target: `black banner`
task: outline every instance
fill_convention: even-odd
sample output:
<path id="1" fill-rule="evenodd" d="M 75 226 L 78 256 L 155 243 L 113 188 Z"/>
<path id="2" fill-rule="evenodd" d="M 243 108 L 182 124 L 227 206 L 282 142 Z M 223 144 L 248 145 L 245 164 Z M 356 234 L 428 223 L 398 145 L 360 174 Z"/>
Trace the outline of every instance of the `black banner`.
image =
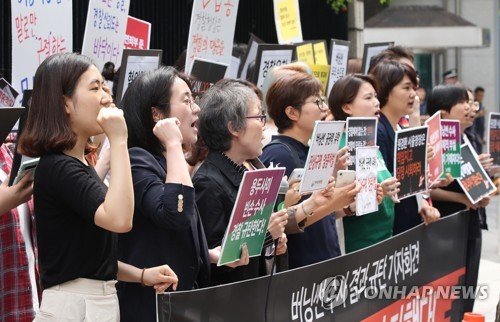
<path id="1" fill-rule="evenodd" d="M 394 175 L 401 184 L 399 188 L 400 190 L 397 195 L 398 199 L 406 198 L 427 190 L 427 185 L 426 156 L 428 128 L 426 127 L 418 127 L 402 130 L 396 132 L 394 150 Z"/>
<path id="2" fill-rule="evenodd" d="M 371 247 L 330 260 L 298 269 L 260 278 L 227 285 L 192 291 L 165 293 L 157 296 L 158 321 L 314 321 L 413 321 L 461 321 L 462 302 L 447 295 L 445 286 L 463 285 L 466 252 L 468 212 L 462 212 L 442 219 L 428 226 L 420 225 L 406 232 Z M 437 295 L 429 290 L 438 286 L 443 287 L 443 293 Z"/>

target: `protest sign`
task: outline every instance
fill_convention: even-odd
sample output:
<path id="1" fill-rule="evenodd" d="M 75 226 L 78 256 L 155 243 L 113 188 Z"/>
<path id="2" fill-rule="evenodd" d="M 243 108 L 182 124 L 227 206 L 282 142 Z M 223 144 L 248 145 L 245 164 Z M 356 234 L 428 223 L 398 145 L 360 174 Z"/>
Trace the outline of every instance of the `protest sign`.
<path id="1" fill-rule="evenodd" d="M 344 130 L 345 121 L 316 121 L 310 144 L 304 172 L 299 189 L 300 193 L 312 192 L 326 188 L 333 173 L 337 151 L 338 151 L 341 136 Z"/>
<path id="2" fill-rule="evenodd" d="M 241 59 L 237 57 L 233 56 L 232 55 L 229 68 L 228 77 L 229 78 L 237 79 L 238 77 L 238 71 L 240 67 L 241 61 Z"/>
<path id="3" fill-rule="evenodd" d="M 278 42 L 280 44 L 299 43 L 303 41 L 300 17 L 300 13 L 299 4 L 298 0 L 274 0 L 274 16 L 277 34 Z"/>
<path id="4" fill-rule="evenodd" d="M 250 257 L 259 256 L 261 253 L 270 217 L 273 211 L 280 184 L 283 176 L 285 172 L 285 168 L 273 168 L 271 169 L 262 169 L 245 172 L 237 194 L 236 202 L 235 202 L 222 244 L 221 255 L 217 265 L 219 266 L 238 261 L 241 255 L 241 246 L 246 243 Z"/>
<path id="5" fill-rule="evenodd" d="M 488 116 L 487 139 L 487 153 L 489 153 L 493 159 L 493 164 L 496 166 L 500 166 L 500 113 L 496 113 L 490 112 Z"/>
<path id="6" fill-rule="evenodd" d="M 297 60 L 303 62 L 308 63 L 306 64 L 311 65 L 315 64 L 314 52 L 312 43 L 304 43 L 302 44 L 296 44 L 296 52 Z"/>
<path id="7" fill-rule="evenodd" d="M 6 138 L 11 131 L 18 120 L 25 109 L 24 107 L 2 107 L 0 110 L 0 142 L 4 142 Z"/>
<path id="8" fill-rule="evenodd" d="M 428 127 L 428 144 L 433 147 L 434 152 L 434 156 L 428 163 L 428 169 L 429 183 L 432 184 L 439 179 L 443 173 L 443 152 L 442 148 L 441 127 L 441 118 L 440 111 L 439 111 L 425 121 L 425 123 Z"/>
<path id="9" fill-rule="evenodd" d="M 189 31 L 188 42 L 187 46 L 185 70 L 189 75 L 195 57 L 222 63 L 229 65 L 231 62 L 233 43 L 239 0 L 214 1 L 200 0 L 194 0 Z"/>
<path id="10" fill-rule="evenodd" d="M 314 59 L 316 64 L 323 65 L 328 65 L 328 59 L 326 46 L 326 42 L 323 40 L 319 41 L 314 41 L 313 43 Z"/>
<path id="11" fill-rule="evenodd" d="M 469 211 L 464 211 L 443 218 L 428 226 L 422 224 L 403 233 L 361 250 L 318 263 L 268 276 L 212 287 L 187 291 L 179 291 L 157 294 L 158 322 L 221 321 L 253 322 L 258 321 L 362 321 L 366 322 L 385 321 L 462 321 L 464 297 L 482 300 L 488 297 L 488 285 L 483 285 L 473 289 L 463 286 L 466 262 L 467 235 Z"/>
<path id="12" fill-rule="evenodd" d="M 450 173 L 452 177 L 457 179 L 461 177 L 461 158 L 460 121 L 456 120 L 445 120 L 441 119 L 441 132 L 443 160 L 443 173 L 441 177 L 445 179 L 446 173 Z"/>
<path id="13" fill-rule="evenodd" d="M 346 145 L 349 150 L 350 156 L 348 160 L 348 170 L 357 170 L 355 167 L 355 160 L 358 147 L 372 146 L 376 146 L 377 129 L 378 119 L 375 117 L 348 117 L 346 120 Z"/>
<path id="14" fill-rule="evenodd" d="M 149 49 L 150 43 L 151 27 L 151 23 L 146 21 L 135 18 L 131 16 L 128 16 L 124 45 L 124 49 L 137 49 L 142 50 Z"/>
<path id="15" fill-rule="evenodd" d="M 124 49 L 121 65 L 122 67 L 119 77 L 117 91 L 115 99 L 118 104 L 119 104 L 129 85 L 140 75 L 145 72 L 158 69 L 161 63 L 162 55 L 163 50 L 152 49 L 154 50 L 140 50 Z"/>
<path id="16" fill-rule="evenodd" d="M 345 75 L 346 75 L 348 59 L 349 47 L 350 42 L 340 40 L 332 39 L 331 42 L 330 65 L 331 66 L 328 87 L 326 92 L 327 96 L 330 94 L 332 88 L 336 81 Z"/>
<path id="17" fill-rule="evenodd" d="M 54 54 L 73 51 L 73 13 L 71 0 L 46 1 L 40 0 L 21 1 L 17 0 L 11 0 L 12 56 L 12 85 L 20 94 L 25 90 L 33 88 L 33 79 L 37 68 L 46 58 Z M 16 100 L 18 104 L 22 99 L 22 95 L 19 95 Z M 7 20 L 7 12 L 3 17 Z M 8 45 L 5 41 L 3 45 Z"/>
<path id="18" fill-rule="evenodd" d="M 228 68 L 228 64 L 219 63 L 199 58 L 195 58 L 192 69 L 190 82 L 192 88 L 192 92 L 194 96 L 200 96 L 207 90 L 215 83 L 223 78 Z"/>
<path id="19" fill-rule="evenodd" d="M 389 47 L 394 45 L 394 42 L 383 42 L 381 43 L 373 43 L 365 44 L 364 46 L 364 50 L 362 64 L 362 70 L 364 74 L 368 74 L 368 71 L 370 66 L 371 58 L 375 56 L 381 52 Z"/>
<path id="20" fill-rule="evenodd" d="M 378 164 L 377 160 L 378 146 L 368 146 L 364 147 L 360 147 L 356 148 L 355 164 L 356 170 L 356 182 L 361 186 L 361 190 L 356 196 L 356 215 L 359 216 L 373 212 L 378 211 L 377 192 L 377 175 L 378 171 L 377 168 Z"/>
<path id="21" fill-rule="evenodd" d="M 18 93 L 4 78 L 0 78 L 0 107 L 11 107 L 15 104 Z"/>
<path id="22" fill-rule="evenodd" d="M 115 68 L 118 69 L 122 60 L 122 56 L 124 47 L 130 0 L 90 0 L 88 10 L 85 30 L 82 48 L 82 54 L 91 58 L 100 71 L 106 62 L 111 62 L 115 64 Z"/>
<path id="23" fill-rule="evenodd" d="M 472 204 L 479 202 L 483 198 L 495 192 L 496 188 L 494 184 L 478 160 L 477 154 L 471 146 L 469 141 L 461 146 L 461 157 L 462 155 L 461 168 L 462 176 L 458 181 L 464 192 Z"/>
<path id="24" fill-rule="evenodd" d="M 258 44 L 257 55 L 255 63 L 255 72 L 253 76 L 254 84 L 256 84 L 258 88 L 261 88 L 268 73 L 272 68 L 276 66 L 280 66 L 291 63 L 294 57 L 295 45 L 285 45 L 263 44 Z"/>
<path id="25" fill-rule="evenodd" d="M 329 74 L 330 68 L 330 66 L 328 65 L 311 64 L 308 66 L 310 66 L 312 74 L 320 80 L 322 84 L 323 90 L 323 92 L 325 92 L 327 87 Z"/>
<path id="26" fill-rule="evenodd" d="M 401 200 L 427 190 L 426 152 L 427 146 L 428 126 L 421 126 L 408 129 L 402 130 L 396 132 L 394 150 L 394 173 L 397 179 L 401 184 L 399 188 L 400 190 L 396 197 Z"/>
<path id="27" fill-rule="evenodd" d="M 240 66 L 238 73 L 239 78 L 246 80 L 247 78 L 248 67 L 250 63 L 255 62 L 257 56 L 257 52 L 259 44 L 263 44 L 265 42 L 254 35 L 254 34 L 250 33 L 250 39 L 247 46 L 247 50 L 244 55 L 241 63 Z M 250 78 L 254 76 L 252 75 L 248 75 Z"/>

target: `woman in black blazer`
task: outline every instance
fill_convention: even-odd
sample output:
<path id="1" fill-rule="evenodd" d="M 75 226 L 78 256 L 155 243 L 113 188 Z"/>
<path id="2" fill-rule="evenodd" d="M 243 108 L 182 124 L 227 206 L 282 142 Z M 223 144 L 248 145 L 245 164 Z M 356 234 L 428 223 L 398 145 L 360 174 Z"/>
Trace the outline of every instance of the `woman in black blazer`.
<path id="1" fill-rule="evenodd" d="M 135 200 L 134 227 L 130 233 L 121 235 L 119 239 L 119 258 L 126 263 L 145 268 L 165 263 L 169 265 L 177 275 L 179 280 L 177 290 L 187 290 L 209 286 L 209 263 L 217 261 L 220 253 L 217 249 L 209 251 L 195 202 L 194 190 L 184 156 L 183 146 L 197 142 L 197 122 L 200 109 L 193 99 L 188 79 L 171 67 L 163 67 L 157 70 L 142 74 L 129 86 L 122 101 L 125 119 L 128 126 L 128 144 L 132 170 Z M 118 288 L 122 321 L 156 321 L 155 295 L 153 290 L 128 283 L 121 283 Z M 248 253 L 245 258 L 232 265 L 248 264 Z"/>

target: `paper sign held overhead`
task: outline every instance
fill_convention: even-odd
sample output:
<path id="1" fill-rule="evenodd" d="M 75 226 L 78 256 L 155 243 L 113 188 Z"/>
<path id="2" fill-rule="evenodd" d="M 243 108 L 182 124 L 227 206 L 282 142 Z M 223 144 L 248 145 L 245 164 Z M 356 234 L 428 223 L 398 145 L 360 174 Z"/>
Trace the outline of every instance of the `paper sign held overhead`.
<path id="1" fill-rule="evenodd" d="M 14 106 L 18 93 L 4 78 L 0 78 L 0 107 L 10 107 Z"/>
<path id="2" fill-rule="evenodd" d="M 135 18 L 131 16 L 128 16 L 127 23 L 125 38 L 124 47 L 126 49 L 135 49 L 144 50 L 149 49 L 150 45 L 151 25 L 149 22 Z"/>
<path id="3" fill-rule="evenodd" d="M 25 90 L 32 89 L 34 76 L 37 68 L 46 58 L 54 54 L 73 51 L 73 19 L 72 0 L 57 0 L 49 1 L 33 0 L 27 1 L 11 0 L 12 59 L 12 85 L 20 94 Z M 16 103 L 20 104 L 23 95 L 19 95 L 16 99 Z M 3 17 L 5 20 L 8 13 L 4 13 Z M 3 45 L 7 45 L 6 40 L 4 40 Z"/>
<path id="4" fill-rule="evenodd" d="M 117 91 L 115 99 L 119 104 L 129 85 L 140 75 L 145 72 L 158 69 L 161 63 L 162 55 L 162 50 L 137 50 L 125 49 L 123 53 L 122 61 L 121 63 L 123 67 L 119 77 Z"/>
<path id="5" fill-rule="evenodd" d="M 313 46 L 315 63 L 317 64 L 324 65 L 328 65 L 328 59 L 326 46 L 326 42 L 324 41 L 319 41 L 317 42 L 313 42 Z"/>
<path id="6" fill-rule="evenodd" d="M 330 70 L 330 74 L 327 91 L 327 96 L 329 96 L 332 88 L 335 83 L 342 77 L 346 75 L 350 42 L 333 39 L 331 41 Z"/>
<path id="7" fill-rule="evenodd" d="M 115 64 L 116 69 L 120 68 L 124 46 L 130 0 L 109 0 L 105 1 L 99 0 L 90 0 L 88 11 L 82 49 L 82 54 L 91 58 L 99 70 L 102 70 L 105 63 L 109 61 Z"/>
<path id="8" fill-rule="evenodd" d="M 269 72 L 272 68 L 276 66 L 280 66 L 288 64 L 292 62 L 294 57 L 295 45 L 285 45 L 263 44 L 258 44 L 257 55 L 255 63 L 256 68 L 253 77 L 254 83 L 258 86 L 256 87 L 262 88 L 263 83 Z"/>
<path id="9" fill-rule="evenodd" d="M 373 43 L 365 44 L 364 47 L 364 51 L 362 63 L 362 70 L 364 74 L 367 74 L 369 69 L 370 65 L 371 58 L 375 56 L 381 52 L 389 47 L 394 45 L 394 42 L 384 42 L 382 43 Z"/>
<path id="10" fill-rule="evenodd" d="M 303 41 L 301 28 L 299 4 L 298 0 L 274 0 L 274 15 L 275 21 L 278 40 L 278 43 L 281 44 L 298 43 Z"/>
<path id="11" fill-rule="evenodd" d="M 189 74 L 195 57 L 204 59 L 229 65 L 231 62 L 233 43 L 239 0 L 227 0 L 223 1 L 207 0 L 194 0 L 189 31 L 187 47 L 185 71 Z"/>

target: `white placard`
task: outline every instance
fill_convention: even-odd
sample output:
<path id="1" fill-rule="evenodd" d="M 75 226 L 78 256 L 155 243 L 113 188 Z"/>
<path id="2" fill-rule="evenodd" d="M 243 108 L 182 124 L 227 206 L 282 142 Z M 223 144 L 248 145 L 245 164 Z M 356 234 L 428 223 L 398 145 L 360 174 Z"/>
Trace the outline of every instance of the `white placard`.
<path id="1" fill-rule="evenodd" d="M 120 65 L 124 47 L 130 0 L 90 0 L 87 16 L 86 25 L 82 49 L 82 54 L 91 58 L 99 70 L 102 70 L 105 63 L 109 61 L 114 63 L 117 70 Z"/>
<path id="2" fill-rule="evenodd" d="M 367 74 L 370 66 L 371 58 L 377 55 L 381 52 L 393 45 L 393 42 L 388 42 L 386 43 L 381 43 L 365 44 L 363 61 L 364 73 L 365 74 Z"/>
<path id="3" fill-rule="evenodd" d="M 229 72 L 228 77 L 230 78 L 237 79 L 238 77 L 238 72 L 241 61 L 241 59 L 233 56 L 231 58 L 231 62 L 229 68 Z"/>
<path id="4" fill-rule="evenodd" d="M 128 87 L 131 82 L 141 74 L 147 71 L 157 70 L 160 63 L 159 60 L 160 60 L 159 56 L 129 56 L 127 60 L 126 67 L 124 83 L 122 93 L 122 98 Z"/>
<path id="5" fill-rule="evenodd" d="M 293 53 L 293 49 L 286 49 L 284 50 L 266 50 L 262 51 L 262 56 L 260 60 L 259 69 L 255 72 L 258 72 L 257 87 L 262 88 L 265 79 L 270 71 L 272 67 L 285 65 L 292 62 Z"/>
<path id="6" fill-rule="evenodd" d="M 246 80 L 247 78 L 248 67 L 250 63 L 255 61 L 257 54 L 259 43 L 256 41 L 252 41 L 250 47 L 249 45 L 248 53 L 241 72 L 240 78 Z"/>
<path id="7" fill-rule="evenodd" d="M 356 197 L 356 215 L 359 216 L 374 212 L 378 210 L 377 193 L 377 167 L 378 163 L 377 160 L 378 146 L 372 146 L 368 147 L 360 147 L 356 148 L 356 181 L 362 188 Z"/>
<path id="8" fill-rule="evenodd" d="M 20 103 L 22 99 L 22 94 L 24 90 L 33 89 L 33 79 L 37 68 L 46 58 L 56 53 L 69 52 L 73 51 L 72 19 L 73 15 L 72 10 L 72 0 L 54 0 L 50 1 L 38 0 L 22 1 L 16 0 L 12 0 L 11 4 L 12 48 L 12 86 L 20 93 L 15 102 Z"/>
<path id="9" fill-rule="evenodd" d="M 195 57 L 201 58 L 230 65 L 231 64 L 232 50 L 239 0 L 216 1 L 198 0 L 194 0 L 189 31 L 186 59 L 185 71 L 190 71 Z"/>
<path id="10" fill-rule="evenodd" d="M 327 96 L 329 95 L 334 84 L 342 77 L 346 74 L 348 61 L 349 47 L 349 42 L 340 42 L 332 39 L 332 46 L 330 62 L 330 73 L 327 92 Z"/>
<path id="11" fill-rule="evenodd" d="M 333 173 L 335 162 L 337 152 L 339 148 L 340 139 L 344 130 L 345 121 L 316 121 L 306 162 L 304 174 L 301 183 L 299 191 L 301 193 L 311 192 L 323 189 L 327 187 L 329 180 Z"/>

